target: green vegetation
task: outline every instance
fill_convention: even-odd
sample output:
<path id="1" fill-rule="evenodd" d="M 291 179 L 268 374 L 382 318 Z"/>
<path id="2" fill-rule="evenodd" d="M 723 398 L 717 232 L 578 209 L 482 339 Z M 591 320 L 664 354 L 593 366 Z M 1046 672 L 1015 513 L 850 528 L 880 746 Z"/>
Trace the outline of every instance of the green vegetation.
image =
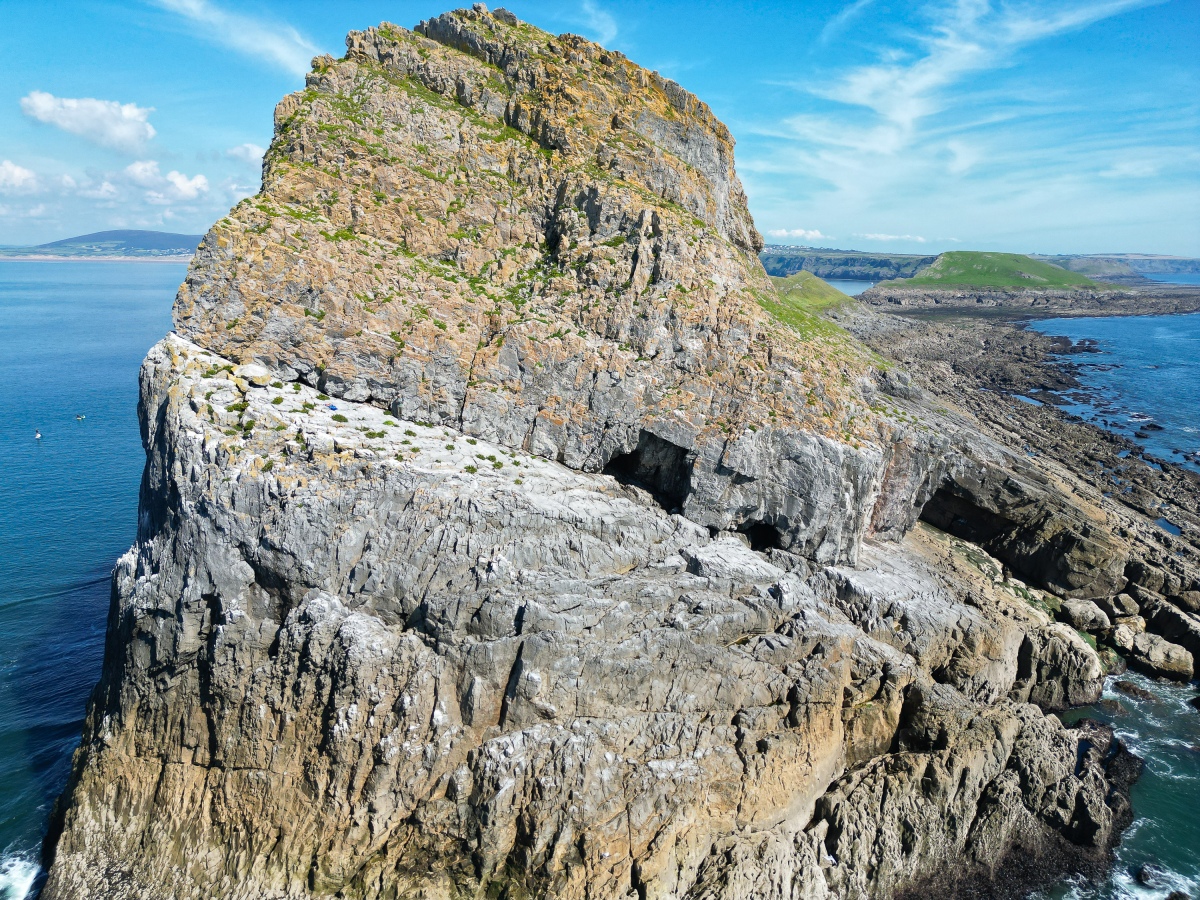
<path id="1" fill-rule="evenodd" d="M 776 319 L 798 331 L 805 339 L 820 335 L 842 335 L 844 331 L 824 317 L 824 313 L 841 305 L 853 301 L 850 297 L 808 272 L 802 271 L 785 278 L 772 278 L 776 288 L 776 295 L 772 297 L 757 296 L 759 304 Z"/>
<path id="2" fill-rule="evenodd" d="M 888 283 L 893 286 L 931 287 L 1016 288 L 1095 288 L 1101 286 L 1085 276 L 1030 257 L 1018 254 L 965 251 L 955 251 L 942 254 L 930 265 L 922 269 L 912 278 Z"/>
<path id="3" fill-rule="evenodd" d="M 332 420 L 340 423 L 344 423 L 348 422 L 348 418 L 340 413 L 334 413 L 331 417 Z"/>
<path id="4" fill-rule="evenodd" d="M 811 272 L 823 278 L 855 279 L 877 281 L 895 278 L 909 278 L 934 261 L 936 257 L 927 255 L 877 253 L 860 251 L 769 245 L 759 254 L 766 271 L 773 276 L 786 277 L 802 270 Z"/>
<path id="5" fill-rule="evenodd" d="M 819 313 L 851 301 L 851 297 L 809 272 L 803 271 L 784 278 L 775 277 L 771 278 L 780 296 L 790 303 L 801 307 L 813 313 Z"/>

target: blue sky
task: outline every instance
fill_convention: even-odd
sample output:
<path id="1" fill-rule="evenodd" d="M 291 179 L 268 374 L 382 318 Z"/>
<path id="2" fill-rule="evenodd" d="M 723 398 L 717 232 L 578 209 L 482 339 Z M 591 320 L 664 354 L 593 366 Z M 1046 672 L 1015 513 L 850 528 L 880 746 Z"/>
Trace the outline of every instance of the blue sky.
<path id="1" fill-rule="evenodd" d="M 673 78 L 708 102 L 738 138 L 737 161 L 759 227 L 770 242 L 905 252 L 971 248 L 1029 252 L 1156 252 L 1200 256 L 1200 0 L 1061 0 L 1057 2 L 825 0 L 806 2 L 619 2 L 615 0 L 510 0 L 507 7 L 543 29 L 581 33 Z M 0 52 L 7 61 L 0 91 L 0 245 L 34 243 L 100 229 L 127 227 L 198 233 L 258 186 L 259 154 L 271 139 L 272 110 L 280 97 L 301 87 L 309 58 L 320 51 L 341 55 L 345 32 L 387 20 L 408 27 L 449 7 L 439 2 L 232 2 L 228 0 L 8 0 L 0 6 Z"/>

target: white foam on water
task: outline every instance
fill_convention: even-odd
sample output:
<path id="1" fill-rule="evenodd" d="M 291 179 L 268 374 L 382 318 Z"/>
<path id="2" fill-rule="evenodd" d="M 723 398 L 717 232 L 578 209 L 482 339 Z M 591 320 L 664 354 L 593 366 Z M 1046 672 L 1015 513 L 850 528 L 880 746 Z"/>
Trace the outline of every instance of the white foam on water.
<path id="1" fill-rule="evenodd" d="M 39 872 L 39 865 L 24 856 L 8 856 L 0 859 L 0 900 L 24 900 L 28 895 Z"/>

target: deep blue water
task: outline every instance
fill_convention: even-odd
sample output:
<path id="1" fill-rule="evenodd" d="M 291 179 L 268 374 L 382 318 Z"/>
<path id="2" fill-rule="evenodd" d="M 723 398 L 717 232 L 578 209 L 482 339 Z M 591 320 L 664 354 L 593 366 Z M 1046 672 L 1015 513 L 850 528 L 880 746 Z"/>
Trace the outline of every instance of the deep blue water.
<path id="1" fill-rule="evenodd" d="M 1038 896 L 1039 900 L 1165 900 L 1174 890 L 1200 899 L 1200 712 L 1187 703 L 1196 692 L 1189 688 L 1154 681 L 1141 675 L 1130 673 L 1109 680 L 1103 697 L 1110 702 L 1063 715 L 1066 722 L 1087 716 L 1110 724 L 1136 755 L 1146 760 L 1143 773 L 1133 790 L 1132 799 L 1136 818 L 1117 849 L 1115 863 L 1109 877 L 1101 884 L 1089 884 L 1080 878 Z M 1128 681 L 1149 692 L 1154 699 L 1134 699 L 1112 688 L 1116 681 Z M 1150 885 L 1139 883 L 1139 874 L 1147 864 L 1160 870 L 1148 878 Z"/>
<path id="2" fill-rule="evenodd" d="M 46 262 L 0 261 L 0 800 L 0 900 L 19 900 L 36 871 L 34 864 L 49 809 L 65 782 L 71 754 L 78 742 L 87 698 L 100 673 L 111 566 L 134 540 L 139 480 L 144 461 L 136 418 L 138 367 L 148 348 L 170 329 L 170 304 L 187 267 L 178 263 Z"/>
<path id="3" fill-rule="evenodd" d="M 1047 319 L 1029 325 L 1044 334 L 1064 335 L 1075 341 L 1090 339 L 1097 342 L 1099 353 L 1071 354 L 1069 361 L 1079 366 L 1079 378 L 1085 387 L 1084 392 L 1067 392 L 1064 408 L 1086 420 L 1129 437 L 1153 455 L 1179 464 L 1196 466 L 1200 452 L 1200 313 L 1190 315 Z"/>

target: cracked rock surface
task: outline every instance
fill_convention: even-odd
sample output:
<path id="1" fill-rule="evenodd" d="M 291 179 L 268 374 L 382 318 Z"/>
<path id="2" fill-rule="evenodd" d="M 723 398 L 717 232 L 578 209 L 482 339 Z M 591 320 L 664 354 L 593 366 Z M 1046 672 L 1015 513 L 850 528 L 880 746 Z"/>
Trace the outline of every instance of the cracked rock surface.
<path id="1" fill-rule="evenodd" d="M 1000 866 L 1016 846 L 1045 859 L 1100 862 L 1122 814 L 1089 741 L 1024 701 L 1094 698 L 1102 675 L 1092 649 L 965 559 L 936 570 L 956 545 L 927 528 L 900 544 L 870 545 L 867 568 L 824 567 L 782 550 L 754 553 L 740 534 L 717 534 L 662 509 L 646 491 L 444 429 L 398 419 L 369 404 L 323 401 L 305 385 L 256 386 L 247 371 L 174 336 L 152 349 L 142 372 L 142 417 L 148 457 L 138 544 L 117 563 L 106 669 L 88 720 L 45 896 L 277 898 L 323 896 L 888 897 L 956 867 L 963 879 Z"/>
<path id="2" fill-rule="evenodd" d="M 704 104 L 674 84 L 578 37 L 550 35 L 477 5 L 404 30 L 388 25 L 349 35 L 345 59 L 317 58 L 305 89 L 280 103 L 260 194 L 241 203 L 207 235 L 175 303 L 175 330 L 149 353 L 141 373 L 140 413 L 147 456 L 136 544 L 116 565 L 104 669 L 47 846 L 47 898 L 272 898 L 885 898 L 961 889 L 1008 897 L 1066 871 L 1100 868 L 1128 816 L 1125 752 L 1104 728 L 1067 729 L 1045 712 L 1098 698 L 1104 671 L 1092 645 L 1047 613 L 1060 596 L 1108 601 L 1124 587 L 1127 549 L 1097 510 L 1074 502 L 1055 480 L 973 427 L 970 417 L 933 406 L 845 333 L 778 296 L 754 254 L 761 247 L 733 166 L 733 140 Z M 1163 666 L 1179 661 L 1126 628 Z"/>

